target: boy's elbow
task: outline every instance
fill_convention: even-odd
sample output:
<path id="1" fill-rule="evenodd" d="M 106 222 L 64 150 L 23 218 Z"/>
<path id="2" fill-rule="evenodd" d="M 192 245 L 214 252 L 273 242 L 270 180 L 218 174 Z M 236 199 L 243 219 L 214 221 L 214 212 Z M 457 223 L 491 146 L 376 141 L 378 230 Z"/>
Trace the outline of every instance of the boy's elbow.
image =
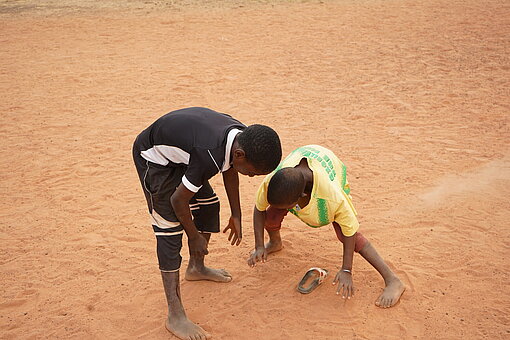
<path id="1" fill-rule="evenodd" d="M 182 202 L 182 198 L 180 199 L 178 194 L 176 191 L 170 198 L 170 203 L 173 209 L 176 210 L 177 207 L 178 209 L 179 202 Z"/>
<path id="2" fill-rule="evenodd" d="M 170 198 L 170 203 L 171 205 L 174 209 L 175 210 L 179 208 L 183 209 L 184 208 L 189 207 L 189 203 L 194 194 L 196 193 L 189 190 L 181 184 L 177 188 Z"/>

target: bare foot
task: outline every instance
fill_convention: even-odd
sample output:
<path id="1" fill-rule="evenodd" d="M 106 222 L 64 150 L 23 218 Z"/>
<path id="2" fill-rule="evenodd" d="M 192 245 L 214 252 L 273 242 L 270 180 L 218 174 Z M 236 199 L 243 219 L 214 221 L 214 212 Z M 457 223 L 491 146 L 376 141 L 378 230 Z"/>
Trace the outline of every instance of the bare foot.
<path id="1" fill-rule="evenodd" d="M 203 340 L 210 339 L 211 335 L 207 333 L 204 329 L 190 321 L 187 317 L 182 318 L 174 318 L 170 321 L 167 317 L 165 324 L 166 329 L 173 334 L 179 338 L 185 340 L 194 339 L 199 340 Z"/>
<path id="2" fill-rule="evenodd" d="M 395 278 L 391 280 L 387 283 L 385 288 L 382 293 L 376 301 L 375 304 L 379 307 L 384 308 L 388 308 L 394 306 L 399 300 L 401 296 L 405 290 L 405 286 L 399 279 L 395 277 Z"/>
<path id="3" fill-rule="evenodd" d="M 278 242 L 269 240 L 265 245 L 265 246 L 267 253 L 268 254 L 272 253 L 277 252 L 283 249 L 283 246 L 281 241 Z"/>
<path id="4" fill-rule="evenodd" d="M 204 266 L 201 270 L 197 269 L 196 267 L 192 268 L 188 267 L 185 274 L 185 279 L 189 281 L 203 280 L 207 280 L 217 282 L 229 282 L 232 280 L 232 276 L 226 270 L 222 269 L 215 269 L 209 268 Z"/>

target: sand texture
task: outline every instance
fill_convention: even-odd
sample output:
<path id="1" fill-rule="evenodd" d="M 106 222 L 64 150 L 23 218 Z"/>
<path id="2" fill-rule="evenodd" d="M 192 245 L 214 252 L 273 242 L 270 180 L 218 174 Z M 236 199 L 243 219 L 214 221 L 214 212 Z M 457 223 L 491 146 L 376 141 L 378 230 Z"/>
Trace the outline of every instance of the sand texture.
<path id="1" fill-rule="evenodd" d="M 244 240 L 238 248 L 230 246 L 224 234 L 213 236 L 207 264 L 228 269 L 235 278 L 230 284 L 181 281 L 187 315 L 218 339 L 510 339 L 510 57 L 510 3 L 504 0 L 274 1 L 47 1 L 4 1 L 0 1 L 0 115 L 0 339 L 175 339 L 164 328 L 166 305 L 145 202 L 131 158 L 131 145 L 136 135 L 162 114 L 181 107 L 202 106 L 229 113 L 246 124 L 259 123 L 273 126 L 281 138 L 285 155 L 301 144 L 320 144 L 333 150 L 346 165 L 362 230 L 408 287 L 399 304 L 386 311 L 373 305 L 384 285 L 380 275 L 357 254 L 354 260 L 355 299 L 344 301 L 333 293 L 332 276 L 311 295 L 301 295 L 294 288 L 308 267 L 321 266 L 334 274 L 341 264 L 342 250 L 331 225 L 314 231 L 292 216 L 286 218 L 282 232 L 285 250 L 271 256 L 268 262 L 250 269 L 245 262 L 254 242 L 251 215 L 256 189 L 262 178 L 241 177 Z M 221 220 L 225 226 L 230 214 L 220 175 L 211 181 L 222 201 Z M 190 256 L 183 249 L 184 267 Z"/>

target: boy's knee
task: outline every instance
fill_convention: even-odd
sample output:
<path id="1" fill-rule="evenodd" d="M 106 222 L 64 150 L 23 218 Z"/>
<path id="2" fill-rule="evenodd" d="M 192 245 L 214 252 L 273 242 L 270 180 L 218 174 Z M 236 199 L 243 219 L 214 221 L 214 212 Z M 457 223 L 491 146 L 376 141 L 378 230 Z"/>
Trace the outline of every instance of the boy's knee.
<path id="1" fill-rule="evenodd" d="M 369 243 L 369 242 L 361 233 L 357 232 L 356 234 L 355 247 L 355 252 L 360 253 Z"/>
<path id="2" fill-rule="evenodd" d="M 358 232 L 356 232 L 355 236 L 354 234 L 355 240 L 355 246 L 354 251 L 358 253 L 363 250 L 364 247 L 369 243 L 362 233 Z M 334 229 L 337 236 L 340 242 L 344 243 L 345 237 L 342 232 L 339 224 L 335 222 L 333 222 Z"/>
<path id="3" fill-rule="evenodd" d="M 285 209 L 279 209 L 269 206 L 266 212 L 265 226 L 264 226 L 267 231 L 276 231 L 281 229 L 281 225 L 285 216 L 287 215 L 288 211 Z"/>
<path id="4" fill-rule="evenodd" d="M 165 272 L 174 272 L 179 271 L 179 270 L 181 266 L 182 258 L 179 253 L 179 255 L 173 257 L 169 257 L 162 259 L 158 256 L 159 267 L 160 271 Z"/>
<path id="5" fill-rule="evenodd" d="M 157 243 L 157 254 L 159 266 L 159 269 L 164 272 L 171 272 L 179 270 L 182 260 L 180 253 L 182 246 L 182 234 L 175 234 L 177 235 L 165 236 L 156 235 Z"/>
<path id="6" fill-rule="evenodd" d="M 216 233 L 220 231 L 220 204 L 218 200 L 216 203 L 210 204 L 198 205 L 192 212 L 194 218 L 194 222 L 198 230 L 202 232 L 212 233 Z"/>

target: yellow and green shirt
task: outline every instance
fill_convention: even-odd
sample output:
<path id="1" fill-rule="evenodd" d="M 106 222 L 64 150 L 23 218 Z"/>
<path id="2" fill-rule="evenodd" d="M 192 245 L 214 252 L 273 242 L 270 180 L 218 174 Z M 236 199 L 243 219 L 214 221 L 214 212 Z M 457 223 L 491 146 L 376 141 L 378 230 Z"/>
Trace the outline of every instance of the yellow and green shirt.
<path id="1" fill-rule="evenodd" d="M 276 171 L 284 168 L 297 166 L 302 159 L 306 157 L 309 167 L 313 173 L 313 186 L 309 204 L 300 210 L 298 207 L 288 210 L 309 226 L 315 228 L 323 226 L 336 221 L 340 226 L 345 236 L 351 236 L 355 234 L 359 228 L 359 223 L 356 217 L 357 214 L 352 202 L 350 194 L 350 188 L 346 176 L 346 167 L 331 151 L 323 147 L 316 145 L 308 145 L 296 149 L 284 159 L 274 171 L 266 176 L 258 189 L 256 203 L 256 208 L 260 211 L 265 211 L 269 206 L 267 199 L 267 190 L 270 180 Z"/>

